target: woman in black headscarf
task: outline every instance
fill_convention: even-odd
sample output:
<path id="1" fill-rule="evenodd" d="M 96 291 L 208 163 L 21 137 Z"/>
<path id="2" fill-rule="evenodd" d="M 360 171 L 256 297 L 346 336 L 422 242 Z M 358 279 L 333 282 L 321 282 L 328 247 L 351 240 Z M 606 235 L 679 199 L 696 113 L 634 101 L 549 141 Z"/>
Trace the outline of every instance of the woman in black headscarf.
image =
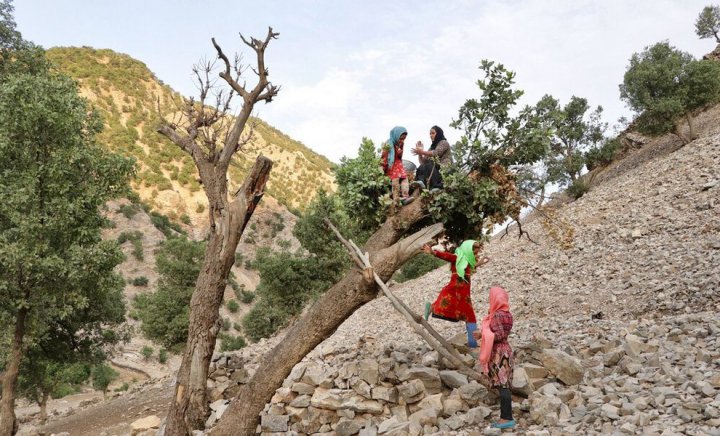
<path id="1" fill-rule="evenodd" d="M 450 145 L 446 139 L 442 129 L 437 126 L 433 126 L 430 130 L 430 137 L 432 142 L 430 148 L 426 151 L 421 141 L 417 142 L 416 146 L 411 152 L 419 157 L 420 165 L 416 172 L 415 180 L 421 182 L 429 189 L 439 189 L 443 188 L 442 178 L 440 172 L 440 168 L 452 164 L 452 159 Z"/>

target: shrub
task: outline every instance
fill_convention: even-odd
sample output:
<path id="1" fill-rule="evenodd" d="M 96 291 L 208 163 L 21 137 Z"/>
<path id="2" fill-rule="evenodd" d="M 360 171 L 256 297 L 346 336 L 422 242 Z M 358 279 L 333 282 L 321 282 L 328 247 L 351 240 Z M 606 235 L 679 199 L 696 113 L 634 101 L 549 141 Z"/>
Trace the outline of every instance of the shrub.
<path id="1" fill-rule="evenodd" d="M 131 284 L 135 286 L 147 286 L 149 281 L 147 277 L 143 276 L 140 276 L 133 279 L 132 278 Z"/>
<path id="2" fill-rule="evenodd" d="M 581 179 L 577 179 L 572 185 L 568 187 L 566 192 L 574 199 L 576 200 L 583 196 L 584 194 L 588 192 L 590 187 L 586 182 Z"/>
<path id="3" fill-rule="evenodd" d="M 234 336 L 227 334 L 222 333 L 218 335 L 221 340 L 220 352 L 231 351 L 240 349 L 246 346 L 246 340 L 241 336 Z"/>
<path id="4" fill-rule="evenodd" d="M 158 357 L 158 362 L 162 364 L 164 364 L 167 362 L 168 354 L 167 350 L 163 348 L 159 350 Z"/>
<path id="5" fill-rule="evenodd" d="M 617 152 L 620 148 L 620 142 L 618 138 L 613 138 L 602 142 L 602 143 L 599 147 L 591 148 L 586 154 L 586 158 L 585 158 L 588 171 L 592 171 L 593 169 L 603 167 L 609 165 L 614 159 Z"/>
<path id="6" fill-rule="evenodd" d="M 250 304 L 255 298 L 255 293 L 251 291 L 248 291 L 244 289 L 240 291 L 241 296 L 240 297 L 240 301 L 245 304 Z"/>
<path id="7" fill-rule="evenodd" d="M 396 280 L 399 282 L 403 282 L 409 280 L 419 277 L 448 263 L 429 254 L 422 253 L 422 254 L 417 255 L 407 262 L 396 276 Z"/>
<path id="8" fill-rule="evenodd" d="M 118 209 L 118 213 L 119 212 L 124 215 L 127 219 L 132 219 L 137 213 L 140 209 L 140 207 L 136 204 L 132 203 L 130 204 L 125 204 L 121 205 Z"/>
<path id="9" fill-rule="evenodd" d="M 143 236 L 142 232 L 138 231 L 133 231 L 131 232 L 122 232 L 118 237 L 118 243 L 122 245 L 125 241 L 130 241 L 133 247 L 132 253 L 135 258 L 140 261 L 144 260 L 144 257 L 142 241 Z"/>
<path id="10" fill-rule="evenodd" d="M 152 347 L 148 346 L 144 346 L 141 351 L 142 356 L 143 354 L 144 360 L 149 360 L 149 359 L 152 355 L 154 353 L 154 349 Z"/>
<path id="11" fill-rule="evenodd" d="M 182 214 L 180 218 L 181 222 L 182 222 L 187 225 L 191 225 L 191 221 L 190 217 L 186 214 Z"/>
<path id="12" fill-rule="evenodd" d="M 237 301 L 233 299 L 230 299 L 226 304 L 227 309 L 232 313 L 237 313 L 237 312 L 239 309 L 239 305 Z"/>

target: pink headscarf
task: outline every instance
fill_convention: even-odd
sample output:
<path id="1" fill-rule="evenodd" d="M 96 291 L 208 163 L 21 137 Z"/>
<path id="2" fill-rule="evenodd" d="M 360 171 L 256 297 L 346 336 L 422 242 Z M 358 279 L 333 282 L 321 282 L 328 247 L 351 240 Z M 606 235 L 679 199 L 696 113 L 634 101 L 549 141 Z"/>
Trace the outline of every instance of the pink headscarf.
<path id="1" fill-rule="evenodd" d="M 483 373 L 487 374 L 489 370 L 489 363 L 494 342 L 495 335 L 490 328 L 490 324 L 495 312 L 500 310 L 509 311 L 509 297 L 507 291 L 500 287 L 490 287 L 489 306 L 488 315 L 483 318 L 481 328 L 482 334 L 479 359 Z"/>

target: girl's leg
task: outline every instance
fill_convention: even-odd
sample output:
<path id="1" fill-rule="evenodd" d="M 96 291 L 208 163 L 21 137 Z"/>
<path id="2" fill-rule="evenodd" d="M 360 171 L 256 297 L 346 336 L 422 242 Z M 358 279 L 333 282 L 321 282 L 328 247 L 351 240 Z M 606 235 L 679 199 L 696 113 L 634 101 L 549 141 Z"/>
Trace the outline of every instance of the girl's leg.
<path id="1" fill-rule="evenodd" d="M 468 347 L 470 348 L 474 348 L 478 347 L 477 341 L 476 340 L 473 335 L 473 331 L 477 330 L 477 325 L 476 323 L 472 323 L 466 322 L 467 339 Z"/>
<path id="2" fill-rule="evenodd" d="M 399 179 L 401 192 L 401 198 L 405 198 L 409 196 L 409 184 L 407 178 L 401 178 L 403 179 Z"/>
<path id="3" fill-rule="evenodd" d="M 500 416 L 501 420 L 509 421 L 513 420 L 512 414 L 511 397 L 511 393 L 509 388 L 505 387 L 499 387 L 500 402 L 501 408 L 501 412 Z"/>

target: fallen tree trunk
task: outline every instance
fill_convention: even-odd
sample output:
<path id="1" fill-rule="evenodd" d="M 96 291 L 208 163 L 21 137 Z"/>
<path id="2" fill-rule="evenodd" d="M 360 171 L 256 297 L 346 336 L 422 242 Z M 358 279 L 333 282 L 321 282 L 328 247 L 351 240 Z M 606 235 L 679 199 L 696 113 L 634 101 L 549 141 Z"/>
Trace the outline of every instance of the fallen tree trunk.
<path id="1" fill-rule="evenodd" d="M 329 289 L 285 335 L 282 341 L 264 356 L 255 373 L 248 383 L 242 386 L 238 394 L 210 434 L 214 436 L 224 435 L 231 436 L 254 434 L 263 408 L 294 367 L 298 363 L 321 342 L 332 335 L 339 326 L 356 310 L 377 296 L 378 288 L 372 276 L 367 275 L 356 269 L 352 269 L 337 283 Z M 397 242 L 404 230 L 424 216 L 422 205 L 418 201 L 409 205 L 387 221 L 370 239 L 366 245 L 376 249 L 370 253 L 375 272 L 383 281 L 387 281 L 397 269 L 418 252 L 423 244 L 428 243 L 441 232 L 442 228 L 438 226 L 422 229 L 404 240 Z"/>

